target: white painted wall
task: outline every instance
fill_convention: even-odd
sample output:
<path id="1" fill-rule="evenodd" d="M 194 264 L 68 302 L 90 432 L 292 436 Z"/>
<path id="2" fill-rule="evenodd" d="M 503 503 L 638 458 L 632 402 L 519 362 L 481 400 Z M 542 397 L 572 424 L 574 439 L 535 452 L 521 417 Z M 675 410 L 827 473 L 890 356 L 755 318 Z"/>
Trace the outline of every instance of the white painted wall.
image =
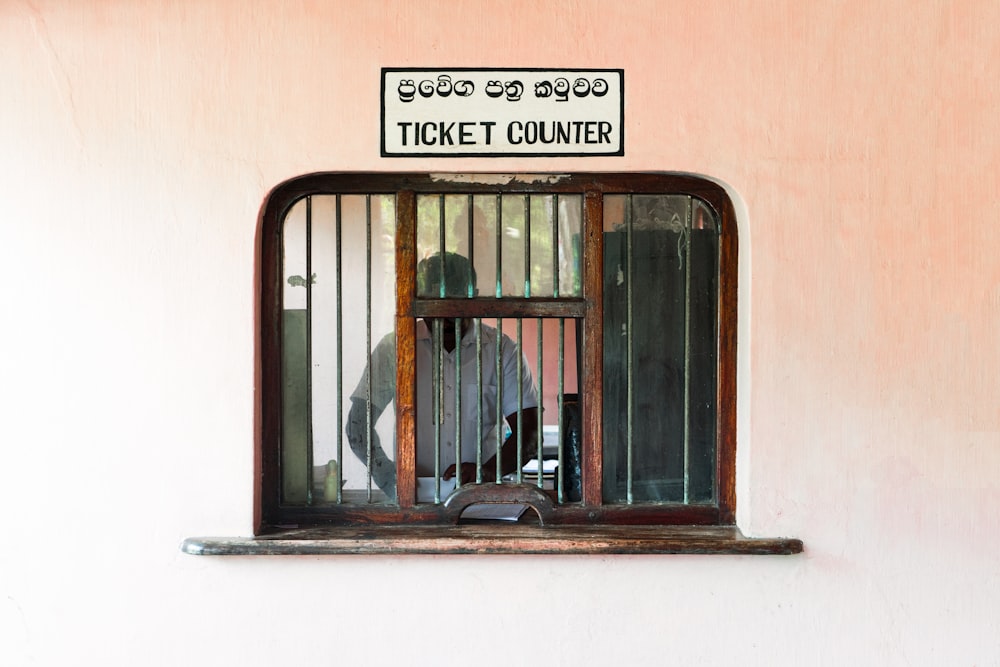
<path id="1" fill-rule="evenodd" d="M 240 2 L 10 1 L 0 6 L 0 167 L 3 201 L 0 289 L 6 312 L 0 327 L 0 493 L 6 525 L 0 536 L 0 665 L 273 664 L 502 663 L 521 651 L 547 664 L 986 665 L 1000 662 L 998 526 L 1000 451 L 1000 275 L 998 218 L 1000 6 L 989 0 L 905 2 L 608 2 Z M 186 535 L 249 535 L 252 513 L 254 243 L 259 209 L 269 189 L 289 176 L 325 170 L 678 170 L 709 174 L 729 184 L 742 210 L 740 524 L 752 534 L 801 536 L 808 550 L 799 557 L 485 557 L 197 558 L 178 551 Z M 379 159 L 378 76 L 381 66 L 624 67 L 626 74 L 626 154 L 622 159 Z"/>

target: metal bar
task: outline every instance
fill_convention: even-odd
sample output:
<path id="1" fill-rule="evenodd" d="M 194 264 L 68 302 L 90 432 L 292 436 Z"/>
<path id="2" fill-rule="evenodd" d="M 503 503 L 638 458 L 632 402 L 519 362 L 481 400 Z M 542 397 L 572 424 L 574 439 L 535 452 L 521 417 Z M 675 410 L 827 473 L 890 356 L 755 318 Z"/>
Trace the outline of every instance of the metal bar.
<path id="1" fill-rule="evenodd" d="M 634 445 L 633 441 L 634 397 L 633 340 L 634 334 L 633 309 L 633 197 L 630 193 L 626 200 L 626 272 L 626 375 L 627 379 L 626 434 L 627 451 L 626 462 L 627 471 L 626 500 L 627 504 L 633 504 L 633 485 Z"/>
<path id="2" fill-rule="evenodd" d="M 462 343 L 462 318 L 456 318 L 454 324 L 456 333 L 455 358 L 455 382 L 454 386 L 455 406 L 455 436 L 454 459 L 456 470 L 456 489 L 462 485 L 462 434 L 464 423 L 462 408 L 462 361 L 461 357 Z"/>
<path id="3" fill-rule="evenodd" d="M 504 387 L 503 379 L 502 348 L 502 318 L 497 318 L 495 334 L 495 361 L 497 392 L 495 409 L 496 439 L 495 464 L 495 482 L 499 485 L 502 481 L 502 467 L 501 452 L 505 434 L 501 425 L 506 423 L 502 408 Z"/>
<path id="4" fill-rule="evenodd" d="M 342 494 L 343 480 L 343 438 L 344 430 L 343 407 L 343 342 L 342 273 L 342 208 L 341 195 L 337 194 L 335 198 L 335 226 L 336 302 L 336 355 L 337 373 L 336 384 L 337 406 L 337 500 L 338 504 L 343 502 Z"/>
<path id="5" fill-rule="evenodd" d="M 518 383 L 517 392 L 516 440 L 517 444 L 516 457 L 516 479 L 519 484 L 522 480 L 523 454 L 523 389 L 522 319 L 517 317 L 516 324 L 517 379 Z M 531 283 L 531 221 L 530 196 L 526 194 L 523 199 L 524 213 L 524 297 L 529 300 L 532 294 Z"/>
<path id="6" fill-rule="evenodd" d="M 564 369 L 565 347 L 565 319 L 559 319 L 559 348 L 557 378 L 558 382 L 557 395 L 558 425 L 558 430 L 561 435 L 564 428 Z M 564 503 L 564 449 L 563 440 L 561 437 L 557 445 L 557 499 L 559 503 Z"/>
<path id="7" fill-rule="evenodd" d="M 467 201 L 467 219 L 468 257 L 470 267 L 475 267 L 474 230 L 474 196 L 469 193 Z M 477 287 L 473 284 L 471 275 L 470 273 L 467 289 L 467 297 L 472 298 L 476 295 L 475 291 Z"/>
<path id="8" fill-rule="evenodd" d="M 445 230 L 445 198 L 443 194 L 438 196 L 439 230 L 439 255 L 440 259 L 439 270 L 439 298 L 444 299 L 447 295 L 445 280 L 446 279 L 445 262 L 446 241 Z"/>
<path id="9" fill-rule="evenodd" d="M 463 434 L 464 419 L 462 409 L 462 360 L 461 355 L 463 334 L 462 327 L 464 320 L 464 307 L 463 314 L 455 319 L 456 340 L 455 359 L 455 383 L 454 387 L 455 395 L 456 436 L 455 443 L 456 489 L 462 486 L 462 473 L 461 469 L 463 461 L 462 449 L 463 445 L 462 432 Z M 467 198 L 467 231 L 469 264 L 474 273 L 475 268 L 474 217 L 474 196 L 470 193 Z M 470 272 L 466 292 L 467 298 L 471 299 L 476 296 L 476 289 Z"/>
<path id="10" fill-rule="evenodd" d="M 519 484 L 521 480 L 521 469 L 523 465 L 523 364 L 524 356 L 522 352 L 522 321 L 519 317 L 516 321 L 516 342 L 517 364 L 517 409 L 516 432 L 516 462 L 517 480 Z"/>
<path id="11" fill-rule="evenodd" d="M 564 429 L 564 367 L 565 345 L 565 319 L 560 318 L 559 323 L 558 385 L 557 396 L 558 425 L 557 456 L 558 461 L 557 470 L 557 499 L 559 503 L 564 503 L 564 440 L 562 436 Z M 552 259 L 553 281 L 553 297 L 558 298 L 560 293 L 559 272 L 559 195 L 554 193 L 553 198 L 552 225 Z"/>
<path id="12" fill-rule="evenodd" d="M 496 196 L 497 202 L 497 216 L 495 246 L 495 298 L 502 298 L 502 242 L 503 217 L 502 208 L 502 195 L 498 193 Z"/>
<path id="13" fill-rule="evenodd" d="M 441 444 L 442 426 L 444 419 L 443 351 L 443 322 L 439 319 L 434 319 L 432 326 L 432 394 L 431 398 L 434 417 L 434 480 L 434 503 L 440 503 L 441 461 Z"/>
<path id="14" fill-rule="evenodd" d="M 688 213 L 682 233 L 685 237 L 684 257 L 685 274 L 684 319 L 684 353 L 683 398 L 683 502 L 686 504 L 690 502 L 690 401 L 691 332 L 691 249 L 692 217 L 693 201 L 689 195 L 688 200 Z"/>
<path id="15" fill-rule="evenodd" d="M 433 404 L 436 415 L 434 433 L 434 476 L 435 480 L 434 489 L 434 503 L 441 503 L 440 492 L 442 468 L 441 463 L 441 438 L 445 412 L 444 387 L 444 360 L 443 321 L 435 318 L 433 335 L 434 345 L 434 370 L 432 384 L 434 395 Z M 445 265 L 446 251 L 446 203 L 444 194 L 439 194 L 438 199 L 438 215 L 439 219 L 438 240 L 440 261 L 439 266 L 440 270 L 438 292 L 441 299 L 448 297 L 447 274 Z"/>
<path id="16" fill-rule="evenodd" d="M 371 195 L 366 193 L 365 198 L 366 232 L 366 261 L 365 265 L 366 277 L 366 356 L 370 362 L 372 350 L 372 250 L 371 233 Z M 368 504 L 372 502 L 372 473 L 373 445 L 372 375 L 371 371 L 367 374 L 366 389 L 366 496 Z"/>
<path id="17" fill-rule="evenodd" d="M 543 332 L 544 320 L 540 318 L 536 320 L 537 328 L 537 343 L 538 393 L 539 401 L 544 403 L 543 382 L 544 373 L 543 358 Z M 543 487 L 542 469 L 543 453 L 543 442 L 544 438 L 543 433 L 543 405 L 539 405 L 537 412 L 537 430 L 538 436 L 536 439 L 536 459 L 538 466 L 536 483 L 539 488 Z"/>
<path id="18" fill-rule="evenodd" d="M 501 193 L 497 193 L 497 217 L 495 246 L 495 296 L 498 300 L 503 297 L 502 273 L 503 249 L 503 197 Z M 496 416 L 497 444 L 495 454 L 495 470 L 498 483 L 501 468 L 500 453 L 500 446 L 499 442 L 501 438 L 499 423 L 501 419 L 499 405 L 495 406 Z M 501 320 L 497 319 L 496 338 L 496 353 L 498 364 L 500 357 L 499 343 L 501 334 L 500 329 Z M 497 368 L 498 403 L 502 394 L 500 372 Z M 482 483 L 482 467 L 478 464 L 477 483 Z M 482 402 L 481 392 L 482 388 L 482 376 L 479 380 L 480 394 L 480 411 Z M 477 340 L 479 357 L 481 361 L 481 340 Z M 481 429 L 477 435 L 481 443 L 482 437 L 482 431 Z"/>
<path id="19" fill-rule="evenodd" d="M 560 294 L 560 281 L 559 258 L 560 254 L 559 239 L 559 194 L 553 194 L 553 234 L 552 243 L 553 255 L 552 259 L 553 265 L 553 297 L 558 298 Z"/>
<path id="20" fill-rule="evenodd" d="M 524 298 L 531 298 L 531 272 L 532 268 L 531 263 L 531 204 L 530 195 L 524 194 L 523 199 L 524 231 Z"/>
<path id="21" fill-rule="evenodd" d="M 306 299 L 305 351 L 306 373 L 306 404 L 305 409 L 307 426 L 306 449 L 306 499 L 307 505 L 313 505 L 313 462 L 314 454 L 313 450 L 314 442 L 312 412 L 313 414 L 312 359 L 312 204 L 312 196 L 306 196 L 306 203 Z"/>
<path id="22" fill-rule="evenodd" d="M 482 323 L 481 318 L 476 318 L 474 322 L 476 347 L 477 403 L 476 409 L 477 413 L 476 423 L 477 427 L 475 435 L 476 439 L 476 484 L 483 484 L 483 447 L 482 438 L 483 416 L 482 411 L 483 395 L 482 332 Z"/>

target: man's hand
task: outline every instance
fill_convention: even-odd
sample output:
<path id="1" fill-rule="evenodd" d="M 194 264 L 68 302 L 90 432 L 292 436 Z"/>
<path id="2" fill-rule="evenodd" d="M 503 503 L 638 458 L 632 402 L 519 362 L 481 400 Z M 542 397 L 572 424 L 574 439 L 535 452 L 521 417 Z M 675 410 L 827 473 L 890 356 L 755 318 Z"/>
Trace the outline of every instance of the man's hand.
<path id="1" fill-rule="evenodd" d="M 537 451 L 537 425 L 538 407 L 525 408 L 521 411 L 522 421 L 521 431 L 524 439 L 523 452 L 527 452 L 530 456 Z M 517 470 L 517 429 L 514 429 L 501 448 L 501 469 L 503 474 L 511 473 Z M 498 462 L 496 454 L 482 464 L 482 482 L 495 482 Z M 470 483 L 476 481 L 476 464 L 469 462 L 462 462 L 460 484 Z M 456 476 L 456 467 L 453 463 L 443 472 L 442 479 L 448 480 Z M 506 422 L 510 424 L 517 424 L 518 413 L 514 413 L 506 417 Z"/>
<path id="2" fill-rule="evenodd" d="M 469 462 L 465 462 L 461 464 L 461 470 L 460 483 L 464 485 L 476 481 L 476 464 Z M 495 481 L 496 472 L 495 468 L 495 464 L 491 465 L 492 459 L 483 464 L 483 481 Z M 446 469 L 442 475 L 442 479 L 449 480 L 456 476 L 456 466 L 453 464 Z"/>

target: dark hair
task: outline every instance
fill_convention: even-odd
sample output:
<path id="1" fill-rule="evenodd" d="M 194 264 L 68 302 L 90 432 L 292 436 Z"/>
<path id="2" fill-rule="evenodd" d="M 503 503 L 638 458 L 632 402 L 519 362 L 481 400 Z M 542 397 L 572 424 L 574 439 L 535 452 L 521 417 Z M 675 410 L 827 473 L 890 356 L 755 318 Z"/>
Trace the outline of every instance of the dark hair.
<path id="1" fill-rule="evenodd" d="M 442 296 L 441 288 L 443 283 L 445 297 L 463 297 L 474 296 L 477 292 L 475 271 L 470 261 L 465 257 L 456 253 L 446 252 L 433 255 L 420 261 L 417 267 L 417 292 L 418 296 L 433 298 Z"/>

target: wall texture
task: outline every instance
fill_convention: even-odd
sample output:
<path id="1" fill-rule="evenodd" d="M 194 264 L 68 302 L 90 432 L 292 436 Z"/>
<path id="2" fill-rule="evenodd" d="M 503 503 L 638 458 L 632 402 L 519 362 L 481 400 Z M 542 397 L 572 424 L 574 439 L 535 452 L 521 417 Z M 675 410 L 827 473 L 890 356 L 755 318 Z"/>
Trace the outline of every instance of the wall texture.
<path id="1" fill-rule="evenodd" d="M 499 664 L 520 651 L 548 664 L 775 664 L 984 665 L 1000 662 L 1000 525 L 1000 259 L 1000 71 L 1000 4 L 990 0 L 843 2 L 538 1 L 312 2 L 10 0 L 0 5 L 0 169 L 4 207 L 1 248 L 0 493 L 6 525 L 0 537 L 0 663 L 5 665 L 130 664 L 322 664 L 418 662 Z M 178 551 L 185 535 L 248 535 L 251 528 L 254 248 L 258 211 L 269 189 L 287 177 L 318 170 L 679 170 L 710 175 L 728 184 L 741 210 L 740 523 L 748 533 L 802 537 L 807 553 L 797 557 L 196 558 Z M 378 149 L 378 74 L 381 66 L 624 67 L 626 74 L 626 153 L 618 158 L 381 160 Z"/>

